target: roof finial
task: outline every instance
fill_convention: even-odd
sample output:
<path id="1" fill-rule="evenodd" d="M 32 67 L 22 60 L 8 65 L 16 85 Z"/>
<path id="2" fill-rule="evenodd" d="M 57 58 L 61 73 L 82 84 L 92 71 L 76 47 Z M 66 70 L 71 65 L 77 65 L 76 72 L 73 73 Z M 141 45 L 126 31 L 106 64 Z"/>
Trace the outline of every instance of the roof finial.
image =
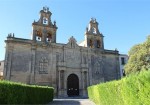
<path id="1" fill-rule="evenodd" d="M 92 17 L 90 21 L 94 23 L 96 22 L 96 18 Z"/>
<path id="2" fill-rule="evenodd" d="M 50 11 L 49 10 L 49 9 L 46 5 L 44 8 L 43 6 L 43 11 L 46 12 Z"/>

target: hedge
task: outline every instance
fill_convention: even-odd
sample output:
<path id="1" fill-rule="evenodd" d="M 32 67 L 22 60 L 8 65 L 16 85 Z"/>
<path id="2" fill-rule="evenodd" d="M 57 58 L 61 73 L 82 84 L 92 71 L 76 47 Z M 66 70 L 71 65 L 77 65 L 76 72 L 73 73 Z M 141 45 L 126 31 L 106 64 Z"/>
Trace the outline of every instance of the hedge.
<path id="1" fill-rule="evenodd" d="M 131 75 L 128 77 L 122 79 L 118 81 L 114 81 L 101 84 L 95 85 L 88 87 L 88 94 L 90 99 L 97 105 L 150 105 L 150 71 L 144 71 L 138 74 L 132 75 Z"/>
<path id="2" fill-rule="evenodd" d="M 18 83 L 6 81 L 2 80 L 4 81 L 0 81 L 0 104 L 45 104 L 53 100 L 54 90 L 52 87 L 44 86 L 29 85 Z"/>

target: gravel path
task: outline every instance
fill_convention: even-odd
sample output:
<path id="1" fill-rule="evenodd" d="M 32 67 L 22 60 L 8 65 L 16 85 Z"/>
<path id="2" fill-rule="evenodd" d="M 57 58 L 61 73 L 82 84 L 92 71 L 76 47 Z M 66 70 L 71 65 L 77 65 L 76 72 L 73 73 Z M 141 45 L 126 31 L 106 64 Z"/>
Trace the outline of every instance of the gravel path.
<path id="1" fill-rule="evenodd" d="M 95 105 L 93 102 L 88 99 L 54 99 L 52 103 L 51 101 L 48 105 Z"/>

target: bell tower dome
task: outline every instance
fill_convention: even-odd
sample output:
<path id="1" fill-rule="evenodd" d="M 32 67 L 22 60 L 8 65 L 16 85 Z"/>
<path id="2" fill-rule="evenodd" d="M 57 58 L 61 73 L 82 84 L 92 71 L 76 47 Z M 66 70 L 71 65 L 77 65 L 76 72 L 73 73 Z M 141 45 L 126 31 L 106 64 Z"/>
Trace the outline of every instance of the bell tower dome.
<path id="1" fill-rule="evenodd" d="M 85 36 L 85 47 L 95 48 L 99 48 L 104 49 L 103 39 L 104 35 L 103 37 L 102 33 L 99 32 L 98 26 L 98 22 L 95 20 L 97 19 L 91 18 L 90 23 L 89 21 L 89 25 L 86 29 Z"/>
<path id="2" fill-rule="evenodd" d="M 32 24 L 32 39 L 34 42 L 38 41 L 42 41 L 44 43 L 48 42 L 51 43 L 56 43 L 56 34 L 57 28 L 55 20 L 52 24 L 51 19 L 51 17 L 52 13 L 50 12 L 48 7 L 43 7 L 43 10 L 40 11 L 40 17 L 38 21 L 36 22 L 35 20 Z"/>

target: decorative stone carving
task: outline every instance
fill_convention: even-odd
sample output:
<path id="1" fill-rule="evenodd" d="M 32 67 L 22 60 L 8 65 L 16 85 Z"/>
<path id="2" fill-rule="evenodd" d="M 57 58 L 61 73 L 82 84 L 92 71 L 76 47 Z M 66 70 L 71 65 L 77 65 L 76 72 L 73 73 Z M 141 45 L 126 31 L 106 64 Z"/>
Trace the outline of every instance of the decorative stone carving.
<path id="1" fill-rule="evenodd" d="M 104 63 L 102 57 L 100 57 L 92 56 L 92 67 L 93 69 L 92 70 L 93 74 L 92 72 L 93 78 L 98 79 L 100 79 L 102 75 L 103 78 L 103 69 Z"/>
<path id="2" fill-rule="evenodd" d="M 72 67 L 79 68 L 79 66 L 81 62 L 81 57 L 80 52 L 76 51 L 68 51 L 70 50 L 67 51 L 65 57 L 66 55 L 66 62 L 68 67 Z"/>
<path id="3" fill-rule="evenodd" d="M 42 57 L 39 63 L 39 68 L 40 66 L 39 73 L 42 74 L 47 74 L 48 72 L 48 68 L 47 70 L 48 66 L 48 59 L 47 61 L 46 57 Z"/>
<path id="4" fill-rule="evenodd" d="M 86 55 L 83 55 L 83 63 L 86 64 L 87 64 L 87 59 Z"/>
<path id="5" fill-rule="evenodd" d="M 75 56 L 74 52 L 69 52 L 68 50 L 67 54 L 66 59 L 67 57 L 67 61 L 73 61 L 78 58 L 75 58 Z"/>
<path id="6" fill-rule="evenodd" d="M 56 61 L 58 62 L 62 62 L 63 61 L 63 57 L 62 53 L 57 52 L 56 55 Z"/>

